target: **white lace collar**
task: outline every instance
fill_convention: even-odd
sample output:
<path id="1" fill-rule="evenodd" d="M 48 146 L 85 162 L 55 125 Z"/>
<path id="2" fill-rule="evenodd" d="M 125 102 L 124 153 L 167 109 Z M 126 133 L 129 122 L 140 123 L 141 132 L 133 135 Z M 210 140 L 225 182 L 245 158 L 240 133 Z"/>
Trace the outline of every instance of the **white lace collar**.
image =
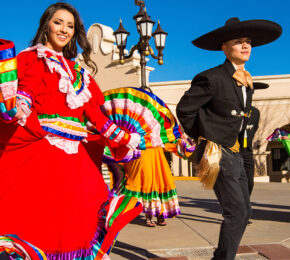
<path id="1" fill-rule="evenodd" d="M 47 51 L 53 55 L 62 56 L 62 53 L 56 52 L 40 43 L 35 46 L 30 47 L 24 50 L 23 52 L 35 50 L 37 51 L 37 58 L 44 58 L 47 65 L 51 73 L 57 72 L 61 75 L 59 82 L 59 89 L 62 93 L 66 93 L 66 101 L 69 108 L 74 109 L 81 107 L 85 103 L 89 101 L 92 96 L 88 88 L 90 83 L 90 79 L 88 71 L 84 69 L 83 78 L 84 76 L 84 86 L 81 92 L 77 94 L 73 87 L 69 74 L 65 70 L 60 64 L 52 60 L 47 58 Z M 65 63 L 65 59 L 63 58 L 63 59 Z"/>

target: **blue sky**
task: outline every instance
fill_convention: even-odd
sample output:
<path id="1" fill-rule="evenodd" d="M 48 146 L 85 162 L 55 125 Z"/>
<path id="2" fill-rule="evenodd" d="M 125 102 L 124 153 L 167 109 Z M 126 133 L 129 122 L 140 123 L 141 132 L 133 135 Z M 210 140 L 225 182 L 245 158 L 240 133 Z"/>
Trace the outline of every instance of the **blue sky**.
<path id="1" fill-rule="evenodd" d="M 251 58 L 246 67 L 254 76 L 290 74 L 290 0 L 245 0 L 241 1 L 219 0 L 205 0 L 201 1 L 189 0 L 145 0 L 147 12 L 154 21 L 160 20 L 161 26 L 168 34 L 164 55 L 164 65 L 158 65 L 156 60 L 150 59 L 148 66 L 154 67 L 155 71 L 150 73 L 150 82 L 178 80 L 191 80 L 196 73 L 224 62 L 224 56 L 222 52 L 217 52 L 202 50 L 192 45 L 192 40 L 212 30 L 224 25 L 225 21 L 231 17 L 238 17 L 242 20 L 257 19 L 265 19 L 274 21 L 280 24 L 283 28 L 282 36 L 275 42 L 253 49 Z M 51 4 L 57 2 L 50 0 L 14 0 L 14 1 L 1 1 L 1 18 L 0 37 L 14 41 L 18 52 L 27 47 L 29 42 L 33 37 L 37 29 L 40 17 L 46 8 Z M 71 0 L 67 2 L 73 5 L 79 11 L 87 31 L 92 23 L 100 23 L 112 27 L 115 31 L 118 27 L 120 18 L 122 18 L 124 27 L 130 32 L 127 44 L 127 49 L 136 44 L 139 37 L 132 17 L 138 12 L 139 8 L 134 5 L 134 0 Z M 150 43 L 154 50 L 154 42 L 151 38 Z"/>

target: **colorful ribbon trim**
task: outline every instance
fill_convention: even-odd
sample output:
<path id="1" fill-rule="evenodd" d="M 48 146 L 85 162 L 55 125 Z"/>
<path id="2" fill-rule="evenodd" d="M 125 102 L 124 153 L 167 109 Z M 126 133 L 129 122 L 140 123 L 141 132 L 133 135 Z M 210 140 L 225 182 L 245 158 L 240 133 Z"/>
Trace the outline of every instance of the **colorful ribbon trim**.
<path id="1" fill-rule="evenodd" d="M 0 59 L 1 61 L 4 60 L 10 59 L 15 57 L 16 55 L 15 47 L 10 48 L 5 50 L 0 50 Z"/>
<path id="2" fill-rule="evenodd" d="M 17 80 L 17 61 L 16 57 L 15 48 L 13 42 L 8 40 L 0 39 L 0 98 L 0 114 L 4 120 L 11 120 L 15 116 L 17 112 L 16 103 L 16 97 L 18 81 Z"/>
<path id="3" fill-rule="evenodd" d="M 73 82 L 71 82 L 75 91 L 76 95 L 79 95 L 83 90 L 85 85 L 84 80 L 84 74 L 85 70 L 79 64 L 75 64 L 73 68 L 76 72 L 77 75 L 75 81 Z M 47 58 L 52 61 L 57 63 L 57 64 L 61 65 L 64 70 L 69 74 L 68 68 L 66 68 L 64 64 L 59 58 L 48 52 L 47 53 Z M 72 80 L 70 75 L 70 80 Z"/>
<path id="4" fill-rule="evenodd" d="M 43 260 L 47 260 L 47 259 L 43 251 L 34 246 L 28 242 L 25 241 L 19 238 L 15 235 L 9 234 L 11 235 L 1 236 L 0 239 L 0 249 L 1 249 L 9 254 L 9 259 L 19 259 L 17 260 L 24 259 Z M 7 242 L 11 245 L 7 246 Z"/>
<path id="5" fill-rule="evenodd" d="M 136 116 L 139 122 L 139 117 L 143 117 L 143 113 L 151 113 L 153 116 L 152 120 L 156 120 L 160 126 L 160 131 L 157 138 L 161 138 L 163 143 L 171 142 L 175 140 L 180 137 L 181 133 L 178 125 L 176 120 L 171 112 L 167 106 L 163 101 L 153 94 L 146 91 L 142 89 L 134 88 L 120 88 L 107 91 L 104 93 L 105 101 L 104 107 L 104 111 L 113 121 L 119 125 L 116 120 L 120 122 L 124 119 L 119 119 L 123 114 L 124 118 L 128 113 L 128 108 L 132 110 L 133 115 L 138 106 L 145 108 L 137 113 L 140 113 Z M 131 121 L 126 119 L 121 125 L 126 128 L 130 126 Z M 142 124 L 142 127 L 152 125 L 149 121 L 147 124 Z M 150 147 L 150 145 L 147 138 L 146 143 L 146 147 Z M 116 112 L 117 109 L 123 113 Z M 131 119 L 135 119 L 135 117 Z"/>
<path id="6" fill-rule="evenodd" d="M 0 74 L 0 84 L 3 83 L 5 83 L 11 81 L 15 81 L 17 78 L 17 69 L 15 69 L 15 70 L 3 73 Z"/>
<path id="7" fill-rule="evenodd" d="M 43 115 L 38 115 L 38 118 L 40 122 L 42 129 L 52 134 L 59 136 L 76 141 L 80 141 L 86 137 L 87 137 L 87 130 L 84 122 L 81 122 L 78 118 L 70 117 L 63 117 L 57 114 L 47 115 L 49 114 L 41 114 Z"/>
<path id="8" fill-rule="evenodd" d="M 17 59 L 15 58 L 2 62 L 0 62 L 0 73 L 9 72 L 7 71 L 16 70 L 17 68 Z"/>
<path id="9" fill-rule="evenodd" d="M 85 72 L 83 68 L 80 65 L 76 64 L 74 66 L 75 72 L 76 70 L 77 76 L 75 82 L 73 83 L 73 87 L 77 95 L 83 90 L 84 86 L 84 72 Z"/>

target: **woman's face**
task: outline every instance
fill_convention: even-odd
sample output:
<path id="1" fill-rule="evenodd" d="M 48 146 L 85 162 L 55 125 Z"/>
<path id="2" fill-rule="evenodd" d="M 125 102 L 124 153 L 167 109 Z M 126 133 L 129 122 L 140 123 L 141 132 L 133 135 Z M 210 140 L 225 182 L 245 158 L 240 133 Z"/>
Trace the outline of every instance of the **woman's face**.
<path id="1" fill-rule="evenodd" d="M 47 41 L 45 44 L 45 46 L 50 48 L 58 52 L 60 52 L 63 50 L 64 46 L 68 44 L 74 35 L 75 29 L 74 17 L 73 14 L 66 10 L 62 9 L 60 9 L 55 12 L 48 24 Z"/>

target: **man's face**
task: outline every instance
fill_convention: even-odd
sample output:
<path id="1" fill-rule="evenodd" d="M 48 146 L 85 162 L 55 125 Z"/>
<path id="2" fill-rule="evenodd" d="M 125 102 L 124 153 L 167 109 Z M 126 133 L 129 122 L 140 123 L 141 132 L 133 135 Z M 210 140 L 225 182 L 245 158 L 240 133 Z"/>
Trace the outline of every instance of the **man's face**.
<path id="1" fill-rule="evenodd" d="M 237 65 L 239 65 L 243 64 L 247 61 L 249 60 L 251 52 L 251 41 L 249 38 L 245 37 L 243 38 L 234 39 L 223 43 L 222 48 L 226 56 L 229 60 Z"/>

